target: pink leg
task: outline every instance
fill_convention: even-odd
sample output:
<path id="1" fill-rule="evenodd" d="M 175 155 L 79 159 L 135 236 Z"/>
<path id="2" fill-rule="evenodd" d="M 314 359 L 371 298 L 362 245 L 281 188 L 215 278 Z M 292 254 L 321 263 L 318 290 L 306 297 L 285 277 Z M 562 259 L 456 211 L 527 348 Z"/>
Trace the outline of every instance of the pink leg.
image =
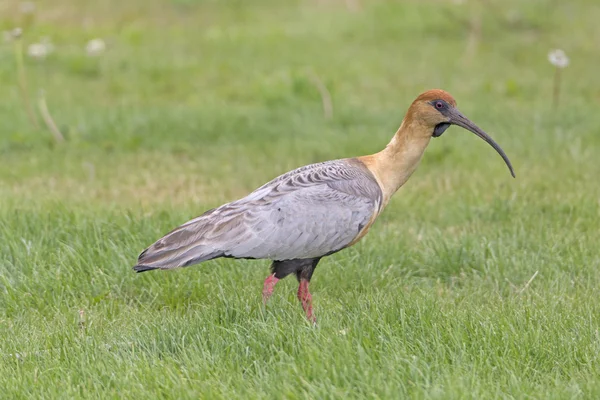
<path id="1" fill-rule="evenodd" d="M 266 303 L 273 293 L 274 287 L 279 280 L 280 279 L 276 278 L 274 273 L 270 275 L 265 279 L 262 293 L 263 299 L 263 301 L 266 305 Z"/>
<path id="2" fill-rule="evenodd" d="M 312 323 L 316 323 L 316 319 L 313 314 L 312 305 L 312 297 L 309 291 L 309 281 L 301 278 L 298 290 L 298 297 L 306 314 L 307 319 Z"/>

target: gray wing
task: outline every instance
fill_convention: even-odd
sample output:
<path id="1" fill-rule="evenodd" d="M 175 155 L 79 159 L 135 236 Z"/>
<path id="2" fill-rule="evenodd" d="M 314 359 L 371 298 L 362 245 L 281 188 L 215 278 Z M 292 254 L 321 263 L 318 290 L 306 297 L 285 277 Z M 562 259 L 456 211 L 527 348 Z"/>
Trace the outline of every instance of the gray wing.
<path id="1" fill-rule="evenodd" d="M 373 219 L 380 209 L 382 198 L 381 190 L 371 172 L 357 159 L 344 159 L 309 165 L 289 172 L 260 187 L 244 198 L 209 211 L 177 228 L 156 242 L 141 254 L 135 269 L 141 271 L 158 268 L 167 269 L 194 264 L 206 260 L 218 257 L 249 258 L 283 260 L 319 257 L 339 250 L 349 245 Z"/>

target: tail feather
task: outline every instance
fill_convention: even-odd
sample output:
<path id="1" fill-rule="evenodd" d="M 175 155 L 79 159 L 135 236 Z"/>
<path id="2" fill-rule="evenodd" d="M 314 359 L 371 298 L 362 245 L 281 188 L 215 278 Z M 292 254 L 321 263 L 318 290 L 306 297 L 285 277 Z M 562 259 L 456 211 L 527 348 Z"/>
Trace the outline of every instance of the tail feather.
<path id="1" fill-rule="evenodd" d="M 142 252 L 139 256 L 137 262 L 133 269 L 138 272 L 142 272 L 157 269 L 165 270 L 188 266 L 212 259 L 222 257 L 225 255 L 223 248 L 224 243 L 212 240 L 205 234 L 208 228 L 213 228 L 215 224 L 211 224 L 208 218 L 216 210 L 214 209 L 206 212 L 201 216 L 186 223 L 173 230 L 157 241 Z"/>
<path id="2" fill-rule="evenodd" d="M 138 263 L 132 268 L 137 272 L 143 272 L 158 269 L 171 269 L 188 266 L 212 259 L 224 256 L 224 252 L 211 249 L 207 249 L 203 246 L 197 246 L 190 248 L 167 249 L 155 250 L 152 246 L 142 252 L 138 258 Z"/>
<path id="3" fill-rule="evenodd" d="M 133 267 L 133 270 L 137 272 L 138 273 L 154 270 L 160 268 L 148 266 L 146 265 L 142 265 L 138 264 Z"/>

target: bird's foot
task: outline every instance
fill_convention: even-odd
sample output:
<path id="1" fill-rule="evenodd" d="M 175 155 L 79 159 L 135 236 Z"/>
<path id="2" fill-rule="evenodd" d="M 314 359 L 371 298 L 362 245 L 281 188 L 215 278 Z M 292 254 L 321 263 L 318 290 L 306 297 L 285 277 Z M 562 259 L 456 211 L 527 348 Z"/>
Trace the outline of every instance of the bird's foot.
<path id="1" fill-rule="evenodd" d="M 302 279 L 300 282 L 298 290 L 298 297 L 306 314 L 307 319 L 312 323 L 316 325 L 316 318 L 313 313 L 312 302 L 312 297 L 309 291 L 309 281 Z"/>
<path id="2" fill-rule="evenodd" d="M 279 279 L 275 277 L 274 273 L 270 275 L 265 279 L 262 293 L 263 301 L 266 304 L 268 300 L 271 296 L 273 293 L 274 288 Z"/>

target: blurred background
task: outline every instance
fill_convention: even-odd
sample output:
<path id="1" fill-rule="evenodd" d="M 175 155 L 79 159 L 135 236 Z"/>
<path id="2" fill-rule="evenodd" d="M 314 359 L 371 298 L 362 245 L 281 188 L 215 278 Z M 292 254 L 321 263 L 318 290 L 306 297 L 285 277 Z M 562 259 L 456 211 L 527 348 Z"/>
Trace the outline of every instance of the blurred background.
<path id="1" fill-rule="evenodd" d="M 0 169 L 2 193 L 17 198 L 58 198 L 73 201 L 132 204 L 162 202 L 219 201 L 239 196 L 284 171 L 305 163 L 375 152 L 384 146 L 398 127 L 410 102 L 422 91 L 440 87 L 454 94 L 462 111 L 491 134 L 503 146 L 515 164 L 519 179 L 515 182 L 508 180 L 502 164 L 483 143 L 455 129 L 431 145 L 418 176 L 441 175 L 478 178 L 474 165 L 513 187 L 525 184 L 533 173 L 537 180 L 552 179 L 558 164 L 565 180 L 592 173 L 582 160 L 592 160 L 599 143 L 596 110 L 600 97 L 600 77 L 596 68 L 600 31 L 596 22 L 600 12 L 595 0 L 561 1 L 432 0 L 428 1 L 336 0 L 268 1 L 153 0 L 145 1 L 3 1 L 0 5 L 0 28 L 5 34 L 0 49 L 0 151 L 4 161 Z M 562 49 L 571 62 L 557 73 L 547 56 L 554 49 Z M 19 39 L 13 39 L 14 28 L 23 30 Z"/>

